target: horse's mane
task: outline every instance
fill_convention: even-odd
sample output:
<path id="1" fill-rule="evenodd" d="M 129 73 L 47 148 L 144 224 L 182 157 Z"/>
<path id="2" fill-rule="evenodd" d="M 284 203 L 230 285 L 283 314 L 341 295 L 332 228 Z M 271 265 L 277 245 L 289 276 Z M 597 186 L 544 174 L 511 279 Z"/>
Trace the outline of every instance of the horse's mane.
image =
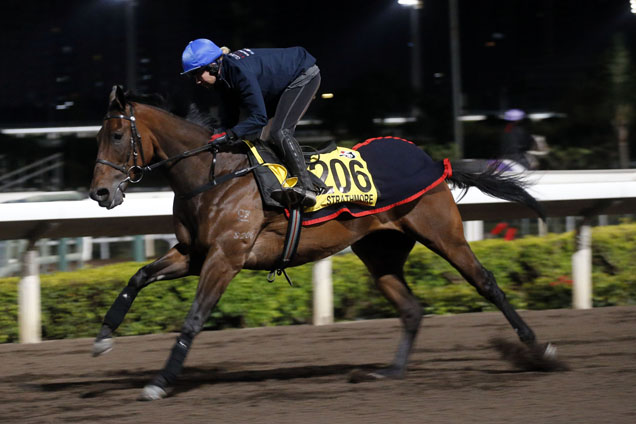
<path id="1" fill-rule="evenodd" d="M 126 91 L 125 96 L 126 100 L 130 102 L 135 102 L 142 103 L 147 105 L 154 106 L 167 111 L 170 111 L 169 103 L 165 97 L 158 93 L 150 93 L 150 94 L 134 92 L 129 90 L 130 91 Z"/>
<path id="2" fill-rule="evenodd" d="M 140 93 L 128 90 L 125 94 L 126 100 L 132 102 L 141 103 L 145 105 L 154 107 L 186 121 L 201 127 L 209 131 L 213 131 L 214 127 L 214 122 L 213 118 L 199 110 L 194 103 L 190 104 L 188 111 L 186 116 L 180 116 L 173 112 L 170 102 L 162 95 L 158 93 Z"/>
<path id="3" fill-rule="evenodd" d="M 215 121 L 210 115 L 203 112 L 199 109 L 195 103 L 191 103 L 188 108 L 188 112 L 185 119 L 189 121 L 204 127 L 209 130 L 213 131 L 215 127 Z"/>

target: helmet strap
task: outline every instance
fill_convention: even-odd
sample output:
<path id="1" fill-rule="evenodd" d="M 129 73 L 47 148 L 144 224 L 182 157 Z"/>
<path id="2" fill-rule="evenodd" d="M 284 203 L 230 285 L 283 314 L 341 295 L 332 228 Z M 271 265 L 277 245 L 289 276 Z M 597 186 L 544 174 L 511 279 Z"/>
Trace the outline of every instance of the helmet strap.
<path id="1" fill-rule="evenodd" d="M 220 73 L 221 63 L 221 58 L 220 58 L 206 66 L 206 70 L 213 76 L 218 77 L 219 71 Z"/>

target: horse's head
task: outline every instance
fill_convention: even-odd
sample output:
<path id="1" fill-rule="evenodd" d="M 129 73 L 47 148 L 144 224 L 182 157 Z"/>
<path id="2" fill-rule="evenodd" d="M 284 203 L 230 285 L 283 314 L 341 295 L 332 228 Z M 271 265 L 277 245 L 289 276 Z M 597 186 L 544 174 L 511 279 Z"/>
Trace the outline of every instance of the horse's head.
<path id="1" fill-rule="evenodd" d="M 124 193 L 129 183 L 135 183 L 140 181 L 144 171 L 143 167 L 148 165 L 144 158 L 151 158 L 152 154 L 150 143 L 143 143 L 135 116 L 133 105 L 127 101 L 123 89 L 119 86 L 114 86 L 110 95 L 108 109 L 101 128 L 97 136 L 98 144 L 98 153 L 90 189 L 90 197 L 98 202 L 100 206 L 112 209 L 123 202 Z"/>

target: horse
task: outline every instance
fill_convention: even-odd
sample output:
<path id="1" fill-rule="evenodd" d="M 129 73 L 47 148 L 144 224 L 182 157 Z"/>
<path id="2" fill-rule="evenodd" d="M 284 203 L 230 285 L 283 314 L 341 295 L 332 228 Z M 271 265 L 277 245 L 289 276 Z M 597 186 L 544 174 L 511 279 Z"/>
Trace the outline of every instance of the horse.
<path id="1" fill-rule="evenodd" d="M 114 331 L 118 328 L 139 292 L 153 282 L 195 275 L 200 276 L 195 296 L 180 333 L 163 368 L 142 390 L 138 400 L 154 400 L 167 397 L 179 374 L 192 343 L 232 279 L 242 269 L 271 270 L 277 263 L 286 236 L 287 218 L 282 210 L 264 207 L 253 173 L 246 172 L 192 196 L 183 195 L 210 182 L 210 168 L 216 176 L 229 175 L 250 166 L 243 145 L 220 146 L 210 155 L 211 130 L 172 114 L 162 108 L 130 99 L 121 86 L 114 86 L 110 94 L 107 112 L 97 136 L 98 150 L 89 196 L 102 207 L 112 209 L 123 202 L 126 188 L 139 180 L 148 171 L 161 167 L 174 193 L 173 218 L 177 244 L 164 255 L 137 271 L 122 290 L 106 314 L 93 346 L 93 355 L 98 356 L 112 349 Z M 521 340 L 523 348 L 548 361 L 555 349 L 549 344 L 539 344 L 534 333 L 510 304 L 491 273 L 479 262 L 464 237 L 462 219 L 447 183 L 464 188 L 475 187 L 493 196 L 522 203 L 542 215 L 541 205 L 524 189 L 522 180 L 493 172 L 471 173 L 454 170 L 451 176 L 418 198 L 385 211 L 360 217 L 341 217 L 304 228 L 291 267 L 322 259 L 350 247 L 366 266 L 380 291 L 396 308 L 402 322 L 402 332 L 393 362 L 384 368 L 363 374 L 365 379 L 403 378 L 422 317 L 421 307 L 404 278 L 403 267 L 415 242 L 420 242 L 450 263 L 477 291 L 501 311 Z M 232 237 L 237 232 L 250 237 Z"/>

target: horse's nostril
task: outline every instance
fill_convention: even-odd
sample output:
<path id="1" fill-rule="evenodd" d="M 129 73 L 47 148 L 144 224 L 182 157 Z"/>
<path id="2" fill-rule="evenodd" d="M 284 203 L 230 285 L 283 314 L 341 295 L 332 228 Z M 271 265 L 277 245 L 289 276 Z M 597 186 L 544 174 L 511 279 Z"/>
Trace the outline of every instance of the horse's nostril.
<path id="1" fill-rule="evenodd" d="M 106 188 L 100 188 L 96 190 L 95 190 L 90 193 L 90 196 L 93 200 L 98 201 L 102 201 L 108 199 L 110 193 L 108 189 Z"/>

